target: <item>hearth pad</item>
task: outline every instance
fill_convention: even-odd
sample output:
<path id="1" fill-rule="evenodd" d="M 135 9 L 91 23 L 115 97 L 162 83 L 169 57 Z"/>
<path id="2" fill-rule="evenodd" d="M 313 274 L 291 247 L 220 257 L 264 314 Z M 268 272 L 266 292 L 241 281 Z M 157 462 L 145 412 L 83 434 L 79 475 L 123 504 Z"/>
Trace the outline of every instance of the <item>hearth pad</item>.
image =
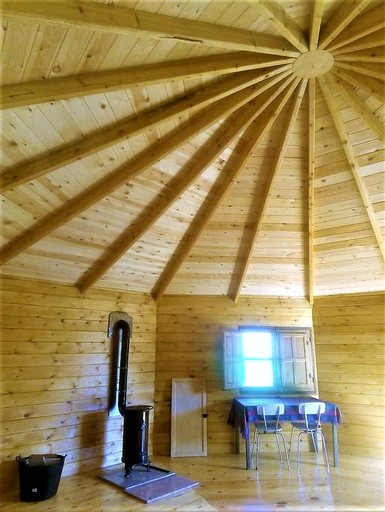
<path id="1" fill-rule="evenodd" d="M 146 503 L 150 503 L 157 500 L 166 498 L 198 486 L 199 482 L 177 475 L 173 472 L 165 469 L 149 465 L 138 465 L 133 467 L 129 476 L 125 478 L 125 469 L 124 465 L 120 464 L 105 469 L 97 476 L 123 489 L 128 494 Z"/>

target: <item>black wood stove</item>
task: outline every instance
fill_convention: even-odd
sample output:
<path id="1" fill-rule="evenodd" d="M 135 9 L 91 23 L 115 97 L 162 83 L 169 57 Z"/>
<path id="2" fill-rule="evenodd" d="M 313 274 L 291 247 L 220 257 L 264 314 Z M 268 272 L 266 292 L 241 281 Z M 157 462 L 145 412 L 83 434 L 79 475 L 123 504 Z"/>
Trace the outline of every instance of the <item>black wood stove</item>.
<path id="1" fill-rule="evenodd" d="M 130 475 L 134 465 L 150 466 L 150 462 L 148 458 L 149 412 L 154 407 L 151 405 L 127 405 L 127 382 L 129 359 L 129 351 L 132 328 L 132 317 L 123 312 L 112 312 L 109 317 L 109 328 L 108 333 L 113 343 L 112 362 L 109 403 L 109 414 L 116 414 L 117 410 L 123 418 L 123 438 L 122 461 L 125 465 L 125 470 L 126 476 Z"/>

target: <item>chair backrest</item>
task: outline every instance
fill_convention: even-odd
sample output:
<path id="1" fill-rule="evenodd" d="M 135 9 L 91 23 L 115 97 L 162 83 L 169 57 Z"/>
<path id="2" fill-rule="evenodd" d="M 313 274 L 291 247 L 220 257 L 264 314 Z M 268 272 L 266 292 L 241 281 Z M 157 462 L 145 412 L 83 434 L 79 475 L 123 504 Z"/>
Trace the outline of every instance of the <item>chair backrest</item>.
<path id="1" fill-rule="evenodd" d="M 268 430 L 268 422 L 275 423 L 275 430 L 277 430 L 279 424 L 279 420 L 280 416 L 284 413 L 284 408 L 285 410 L 284 404 L 280 403 L 275 403 L 271 404 L 266 404 L 257 406 L 257 414 L 263 417 L 265 428 L 265 430 Z"/>
<path id="2" fill-rule="evenodd" d="M 326 408 L 325 403 L 321 402 L 310 402 L 304 403 L 299 404 L 299 413 L 304 416 L 306 426 L 306 430 L 313 430 L 321 427 L 321 415 L 325 412 Z M 310 415 L 313 418 L 309 418 Z"/>

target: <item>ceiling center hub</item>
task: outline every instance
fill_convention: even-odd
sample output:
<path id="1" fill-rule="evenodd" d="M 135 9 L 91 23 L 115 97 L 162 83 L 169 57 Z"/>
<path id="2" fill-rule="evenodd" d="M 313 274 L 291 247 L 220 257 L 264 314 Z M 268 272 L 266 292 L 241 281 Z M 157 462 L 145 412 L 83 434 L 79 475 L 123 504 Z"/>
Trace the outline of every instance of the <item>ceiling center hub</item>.
<path id="1" fill-rule="evenodd" d="M 292 69 L 295 75 L 301 78 L 313 78 L 325 74 L 332 68 L 334 61 L 332 54 L 324 50 L 313 50 L 302 54 L 293 62 Z"/>

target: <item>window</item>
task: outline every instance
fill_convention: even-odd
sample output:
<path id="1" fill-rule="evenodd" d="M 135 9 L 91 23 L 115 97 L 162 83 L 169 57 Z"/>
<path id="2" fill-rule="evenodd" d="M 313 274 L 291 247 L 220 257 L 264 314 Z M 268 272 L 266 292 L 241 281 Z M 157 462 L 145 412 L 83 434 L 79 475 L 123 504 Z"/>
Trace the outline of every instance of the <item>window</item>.
<path id="1" fill-rule="evenodd" d="M 273 354 L 272 333 L 269 331 L 245 331 L 241 337 L 242 351 L 244 362 L 244 372 L 243 387 L 274 387 Z"/>
<path id="2" fill-rule="evenodd" d="M 269 393 L 303 393 L 316 392 L 316 386 L 314 354 L 310 329 L 304 328 L 295 329 L 285 328 L 241 328 L 237 332 L 224 332 L 224 389 L 230 389 L 239 388 L 245 391 Z"/>

